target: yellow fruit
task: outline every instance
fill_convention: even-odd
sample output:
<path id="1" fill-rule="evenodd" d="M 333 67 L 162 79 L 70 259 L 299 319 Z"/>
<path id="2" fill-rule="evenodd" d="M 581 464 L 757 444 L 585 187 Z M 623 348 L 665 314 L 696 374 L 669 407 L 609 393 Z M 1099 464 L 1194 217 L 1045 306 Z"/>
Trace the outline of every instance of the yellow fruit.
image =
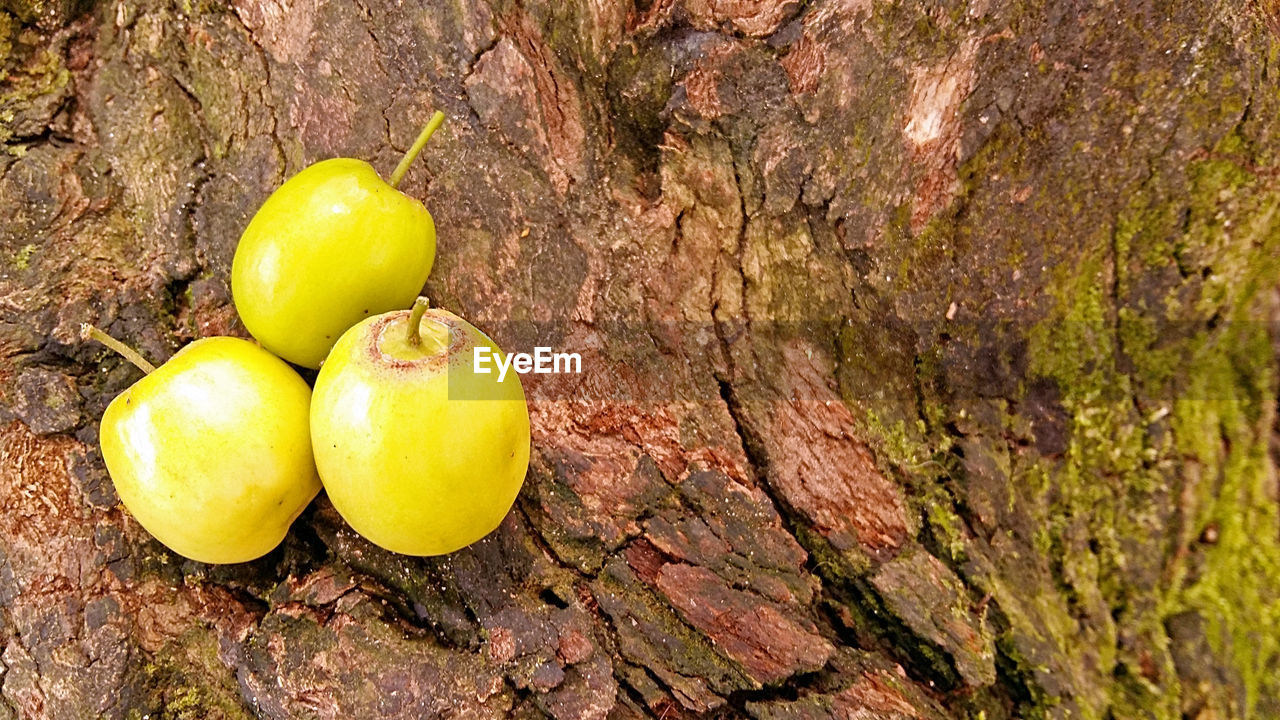
<path id="1" fill-rule="evenodd" d="M 237 563 L 261 557 L 279 544 L 291 524 L 320 489 L 311 450 L 308 422 L 310 390 L 289 365 L 249 341 L 229 337 L 214 337 L 194 341 L 114 399 L 101 420 L 100 439 L 104 460 L 122 503 L 147 531 L 175 552 L 194 560 L 212 563 Z"/>
<path id="2" fill-rule="evenodd" d="M 473 349 L 484 345 L 497 357 L 501 352 L 488 337 L 464 320 L 442 309 L 427 310 L 422 300 L 413 311 L 392 312 L 363 321 L 346 332 L 331 351 L 316 380 L 311 411 L 311 429 L 317 466 L 329 497 L 340 514 L 358 533 L 385 549 L 411 555 L 439 555 L 463 548 L 493 531 L 507 514 L 521 487 L 529 462 L 530 434 L 528 410 L 518 375 L 512 371 L 500 382 L 496 373 L 480 374 L 473 369 Z M 411 342 L 409 327 L 420 329 L 420 344 Z"/>
<path id="3" fill-rule="evenodd" d="M 330 159 L 313 164 L 284 183 L 265 201 L 242 234 L 233 260 L 231 282 L 235 306 L 247 329 L 264 347 L 290 362 L 316 369 L 340 335 L 363 318 L 409 305 L 421 291 L 433 265 L 436 238 L 432 217 L 421 202 L 395 189 L 406 168 L 444 118 L 437 112 L 393 175 L 390 185 L 366 162 L 349 158 Z"/>

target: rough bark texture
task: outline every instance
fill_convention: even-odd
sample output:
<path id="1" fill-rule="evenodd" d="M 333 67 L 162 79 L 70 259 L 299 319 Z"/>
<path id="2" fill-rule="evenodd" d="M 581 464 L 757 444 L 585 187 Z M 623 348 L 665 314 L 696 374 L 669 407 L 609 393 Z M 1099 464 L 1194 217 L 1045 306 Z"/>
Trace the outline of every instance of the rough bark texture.
<path id="1" fill-rule="evenodd" d="M 1277 349 L 1280 345 L 1280 99 L 1275 2 L 883 2 L 879 0 L 428 0 L 116 0 L 0 0 L 0 393 L 0 718 L 482 717 L 1023 718 L 1280 718 L 1280 530 L 1276 493 Z M 161 360 L 194 336 L 240 333 L 227 287 L 231 254 L 249 216 L 276 185 L 312 161 L 340 155 L 368 158 L 385 173 L 435 107 L 450 120 L 403 185 L 435 212 L 441 247 L 427 293 L 517 351 L 540 343 L 584 354 L 582 376 L 527 376 L 535 455 L 519 504 L 493 536 L 450 557 L 422 560 L 386 554 L 354 535 L 321 497 L 268 558 L 219 568 L 183 561 L 150 539 L 118 504 L 96 448 L 96 418 L 138 371 L 76 335 L 91 320 Z"/>

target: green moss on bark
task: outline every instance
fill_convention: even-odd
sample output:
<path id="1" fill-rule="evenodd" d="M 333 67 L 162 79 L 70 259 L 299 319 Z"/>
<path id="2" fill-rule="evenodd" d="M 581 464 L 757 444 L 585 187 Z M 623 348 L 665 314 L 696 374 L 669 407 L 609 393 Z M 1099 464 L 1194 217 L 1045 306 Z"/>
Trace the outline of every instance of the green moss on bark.
<path id="1" fill-rule="evenodd" d="M 1052 478 L 1040 530 L 1043 549 L 1061 555 L 1063 589 L 1079 593 L 1095 585 L 1115 620 L 1115 671 L 1108 702 L 1112 711 L 1178 718 L 1181 687 L 1164 639 L 1164 621 L 1173 614 L 1194 609 L 1207 623 L 1209 645 L 1239 677 L 1245 700 L 1232 714 L 1255 718 L 1260 700 L 1277 698 L 1280 650 L 1280 605 L 1272 590 L 1280 585 L 1280 534 L 1267 449 L 1274 417 L 1275 359 L 1268 328 L 1257 320 L 1270 311 L 1280 239 L 1272 220 L 1280 206 L 1280 196 L 1234 158 L 1244 157 L 1241 138 L 1233 133 L 1187 168 L 1184 192 L 1174 186 L 1173 200 L 1153 195 L 1136 198 L 1118 219 L 1110 249 L 1097 243 L 1079 266 L 1062 270 L 1056 284 L 1057 308 L 1031 335 L 1032 372 L 1056 381 L 1072 421 L 1069 447 L 1062 463 L 1045 466 Z M 1159 304 L 1147 305 L 1149 272 L 1173 261 L 1192 279 L 1174 285 Z M 1169 556 L 1155 568 L 1135 554 L 1159 549 L 1175 504 L 1181 531 L 1168 538 Z M 1148 637 L 1140 653 L 1124 647 L 1123 637 Z M 1091 553 L 1072 550 L 1082 525 Z M 1163 194 L 1174 179 L 1157 178 L 1148 183 Z M 1185 192 L 1186 207 L 1175 204 Z"/>
<path id="2" fill-rule="evenodd" d="M 190 630 L 161 650 L 152 661 L 140 667 L 142 685 L 147 688 L 148 696 L 141 705 L 152 710 L 152 715 L 174 720 L 249 720 L 253 716 L 242 700 L 234 674 L 218 658 L 218 637 L 207 629 L 198 627 Z M 148 713 L 137 709 L 132 716 L 145 717 Z"/>
<path id="3" fill-rule="evenodd" d="M 1257 176 L 1238 159 L 1247 156 L 1244 138 L 1232 132 L 1205 159 L 1190 166 L 1193 191 L 1189 227 L 1191 246 L 1203 250 L 1210 269 L 1203 294 L 1193 306 L 1198 314 L 1210 316 L 1209 326 L 1189 340 L 1185 368 L 1176 375 L 1181 390 L 1172 408 L 1171 424 L 1180 461 L 1209 470 L 1208 476 L 1186 487 L 1185 494 L 1194 498 L 1187 517 L 1200 557 L 1178 564 L 1164 610 L 1168 613 L 1195 609 L 1206 621 L 1209 645 L 1239 674 L 1244 690 L 1243 716 L 1260 717 L 1262 703 L 1273 713 L 1280 704 L 1280 600 L 1274 592 L 1280 585 L 1280 519 L 1277 515 L 1274 470 L 1267 454 L 1275 420 L 1276 374 L 1273 339 L 1262 319 L 1275 311 L 1271 292 L 1280 273 L 1280 195 L 1269 178 Z"/>

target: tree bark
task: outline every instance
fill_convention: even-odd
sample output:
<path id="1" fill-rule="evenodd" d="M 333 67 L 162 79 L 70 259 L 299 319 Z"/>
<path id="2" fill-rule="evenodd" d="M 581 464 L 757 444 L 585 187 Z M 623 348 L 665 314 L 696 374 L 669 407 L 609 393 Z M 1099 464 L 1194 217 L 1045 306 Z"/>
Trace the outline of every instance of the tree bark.
<path id="1" fill-rule="evenodd" d="M 757 718 L 1280 718 L 1280 518 L 1277 514 L 1277 361 L 1280 338 L 1280 118 L 1273 3 L 890 3 L 879 0 L 429 1 L 216 0 L 0 1 L 0 217 L 0 602 L 0 718 L 746 717 Z M 97 448 L 97 418 L 139 372 L 76 333 L 92 321 L 160 361 L 197 336 L 240 334 L 227 279 L 236 241 L 257 206 L 288 176 L 323 157 L 364 157 L 386 174 L 435 108 L 449 119 L 401 187 L 435 213 L 440 250 L 426 293 L 516 352 L 542 345 L 583 355 L 581 375 L 525 375 L 535 437 L 531 470 L 515 509 L 490 538 L 448 557 L 421 560 L 383 552 L 349 530 L 322 496 L 268 557 L 241 566 L 186 562 L 151 539 L 118 503 Z"/>

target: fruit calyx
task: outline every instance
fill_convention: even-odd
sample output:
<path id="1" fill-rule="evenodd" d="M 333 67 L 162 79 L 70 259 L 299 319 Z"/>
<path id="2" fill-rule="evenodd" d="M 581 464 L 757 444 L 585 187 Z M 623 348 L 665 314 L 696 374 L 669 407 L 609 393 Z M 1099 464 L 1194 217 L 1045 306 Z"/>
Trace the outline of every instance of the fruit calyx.
<path id="1" fill-rule="evenodd" d="M 423 128 L 418 137 L 408 151 L 404 154 L 391 176 L 389 183 L 393 188 L 397 188 L 408 169 L 434 133 L 441 126 L 446 116 L 440 111 L 436 111 Z"/>
<path id="2" fill-rule="evenodd" d="M 446 362 L 450 355 L 460 351 L 466 334 L 452 324 L 448 312 L 431 310 L 427 297 L 419 297 L 411 310 L 390 313 L 377 321 L 371 329 L 372 341 L 371 351 L 376 358 L 387 364 L 398 367 L 408 367 L 425 363 Z M 402 331 L 397 332 L 402 321 L 405 326 Z"/>
<path id="3" fill-rule="evenodd" d="M 141 370 L 145 375 L 155 371 L 156 367 L 148 361 L 139 353 L 131 347 L 111 336 L 90 323 L 81 323 L 81 338 L 86 341 L 92 339 L 106 346 L 120 355 Z"/>

